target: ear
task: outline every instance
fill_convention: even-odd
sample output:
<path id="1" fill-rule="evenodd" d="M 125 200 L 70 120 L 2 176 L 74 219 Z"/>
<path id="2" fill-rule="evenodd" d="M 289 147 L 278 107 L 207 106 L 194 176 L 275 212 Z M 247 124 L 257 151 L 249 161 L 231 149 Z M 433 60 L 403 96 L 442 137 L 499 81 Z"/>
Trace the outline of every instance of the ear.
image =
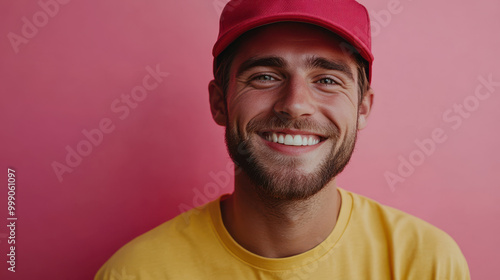
<path id="1" fill-rule="evenodd" d="M 358 109 L 359 110 L 358 121 L 358 130 L 359 130 L 363 129 L 366 125 L 367 123 L 367 119 L 370 114 L 371 110 L 373 104 L 374 94 L 371 88 L 365 93 L 365 94 L 361 103 Z"/>
<path id="2" fill-rule="evenodd" d="M 222 126 L 226 126 L 227 115 L 224 96 L 223 92 L 221 88 L 214 79 L 209 84 L 209 97 L 210 107 L 213 119 L 217 124 Z"/>

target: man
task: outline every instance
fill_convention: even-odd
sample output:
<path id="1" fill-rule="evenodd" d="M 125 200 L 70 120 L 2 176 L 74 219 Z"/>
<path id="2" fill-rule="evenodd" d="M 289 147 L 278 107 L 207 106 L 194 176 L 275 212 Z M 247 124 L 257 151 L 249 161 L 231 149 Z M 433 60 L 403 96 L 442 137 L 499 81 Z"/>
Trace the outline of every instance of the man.
<path id="1" fill-rule="evenodd" d="M 135 239 L 118 251 L 97 273 L 96 279 L 417 279 L 470 279 L 467 264 L 458 246 L 447 234 L 417 218 L 337 187 L 335 178 L 349 162 L 356 140 L 357 130 L 364 128 L 372 106 L 374 95 L 370 87 L 372 60 L 368 14 L 365 8 L 353 0 L 239 0 L 228 3 L 221 16 L 220 34 L 214 48 L 214 79 L 209 85 L 211 112 L 216 123 L 226 127 L 226 142 L 230 156 L 237 166 L 234 192 L 196 209 L 187 212 Z"/>

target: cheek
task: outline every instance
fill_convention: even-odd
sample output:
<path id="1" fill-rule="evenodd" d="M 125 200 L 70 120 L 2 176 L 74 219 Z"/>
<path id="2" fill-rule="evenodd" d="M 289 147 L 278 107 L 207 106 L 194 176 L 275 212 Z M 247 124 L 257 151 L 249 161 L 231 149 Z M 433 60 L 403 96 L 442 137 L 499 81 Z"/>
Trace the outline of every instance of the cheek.
<path id="1" fill-rule="evenodd" d="M 261 117 L 267 115 L 272 114 L 273 102 L 269 95 L 262 94 L 249 91 L 244 93 L 239 94 L 233 97 L 228 97 L 228 110 L 229 122 L 234 125 L 237 125 L 241 128 L 245 128 L 249 121 L 257 117 Z"/>
<path id="2" fill-rule="evenodd" d="M 339 130 L 341 138 L 345 137 L 345 135 L 351 131 L 356 130 L 357 114 L 357 107 L 353 106 L 352 103 L 346 101 L 341 99 L 331 100 L 327 102 L 322 103 L 320 111 L 321 111 L 323 116 L 330 122 L 334 124 Z"/>

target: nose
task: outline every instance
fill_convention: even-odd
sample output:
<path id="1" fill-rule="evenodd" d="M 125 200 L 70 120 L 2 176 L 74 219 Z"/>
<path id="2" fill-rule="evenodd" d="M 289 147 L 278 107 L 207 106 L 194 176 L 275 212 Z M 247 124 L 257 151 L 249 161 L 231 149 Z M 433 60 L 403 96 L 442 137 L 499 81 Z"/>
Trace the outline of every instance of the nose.
<path id="1" fill-rule="evenodd" d="M 288 85 L 283 88 L 281 94 L 280 92 L 279 98 L 274 105 L 274 112 L 281 118 L 294 119 L 305 116 L 309 116 L 315 113 L 316 109 L 313 98 L 311 90 L 308 85 L 304 78 L 294 77 L 289 80 Z"/>

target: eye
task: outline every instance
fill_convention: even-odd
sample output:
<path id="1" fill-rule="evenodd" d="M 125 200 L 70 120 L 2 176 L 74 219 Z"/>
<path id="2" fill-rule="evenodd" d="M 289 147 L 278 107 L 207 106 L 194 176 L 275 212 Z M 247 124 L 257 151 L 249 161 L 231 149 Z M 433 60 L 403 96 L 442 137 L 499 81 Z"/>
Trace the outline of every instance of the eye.
<path id="1" fill-rule="evenodd" d="M 337 84 L 337 83 L 334 79 L 330 78 L 323 78 L 319 80 L 318 79 L 318 83 L 325 84 Z"/>
<path id="2" fill-rule="evenodd" d="M 270 88 L 275 86 L 280 82 L 280 78 L 275 75 L 269 74 L 260 74 L 260 73 L 253 76 L 251 76 L 247 82 L 247 84 L 257 89 L 265 89 Z"/>
<path id="3" fill-rule="evenodd" d="M 272 81 L 276 80 L 275 78 L 270 75 L 269 75 L 263 74 L 265 75 L 261 75 L 253 77 L 252 80 L 267 81 Z"/>

